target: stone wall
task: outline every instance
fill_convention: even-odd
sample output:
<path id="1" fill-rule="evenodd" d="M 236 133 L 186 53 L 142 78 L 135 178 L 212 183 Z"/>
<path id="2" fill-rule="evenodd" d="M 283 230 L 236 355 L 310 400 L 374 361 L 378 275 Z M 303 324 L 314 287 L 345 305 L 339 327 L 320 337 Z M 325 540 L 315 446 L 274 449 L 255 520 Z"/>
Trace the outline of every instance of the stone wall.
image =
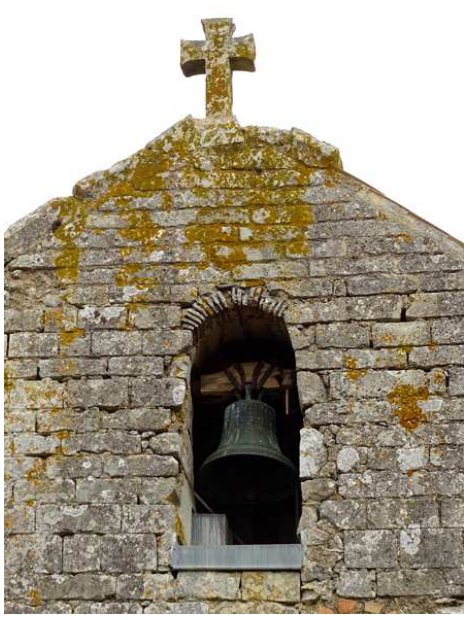
<path id="1" fill-rule="evenodd" d="M 462 251 L 459 244 L 342 171 L 338 151 L 302 133 L 218 125 L 186 119 L 129 159 L 76 185 L 73 197 L 52 201 L 12 228 L 7 236 L 6 387 L 6 610 L 11 613 L 331 613 L 450 610 L 462 598 L 463 388 L 462 353 L 463 332 Z M 188 510 L 192 477 L 189 378 L 199 331 L 214 312 L 214 293 L 219 291 L 227 301 L 234 286 L 242 301 L 284 316 L 296 355 L 298 390 L 305 418 L 300 440 L 303 511 L 299 527 L 306 558 L 301 572 L 173 572 L 169 565 L 172 544 L 188 542 Z"/>

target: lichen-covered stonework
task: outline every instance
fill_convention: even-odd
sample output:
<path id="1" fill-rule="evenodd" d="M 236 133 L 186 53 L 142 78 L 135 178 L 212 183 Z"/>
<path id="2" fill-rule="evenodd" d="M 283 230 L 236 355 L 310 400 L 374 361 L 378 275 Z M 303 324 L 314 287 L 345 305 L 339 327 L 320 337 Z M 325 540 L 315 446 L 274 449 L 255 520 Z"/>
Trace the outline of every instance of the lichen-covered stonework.
<path id="1" fill-rule="evenodd" d="M 337 150 L 302 132 L 239 126 L 235 119 L 198 121 L 188 116 L 126 161 L 77 183 L 72 196 L 53 200 L 11 228 L 6 238 L 6 485 L 6 611 L 10 613 L 396 613 L 458 610 L 462 599 L 463 389 L 463 258 L 460 244 L 343 171 Z M 171 545 L 188 542 L 188 509 L 192 476 L 190 372 L 203 323 L 232 305 L 253 304 L 286 323 L 295 353 L 299 398 L 304 413 L 299 466 L 303 506 L 299 532 L 305 551 L 304 567 L 299 572 L 171 572 Z"/>

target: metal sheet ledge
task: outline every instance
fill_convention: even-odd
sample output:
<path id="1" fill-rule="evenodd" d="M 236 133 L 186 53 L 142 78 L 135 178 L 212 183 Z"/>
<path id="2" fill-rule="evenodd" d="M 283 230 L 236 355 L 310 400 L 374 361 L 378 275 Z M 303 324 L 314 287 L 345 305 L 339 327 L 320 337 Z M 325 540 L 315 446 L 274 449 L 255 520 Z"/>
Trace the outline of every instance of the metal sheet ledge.
<path id="1" fill-rule="evenodd" d="M 301 544 L 285 544 L 283 545 L 241 545 L 207 546 L 200 545 L 186 546 L 175 546 L 172 553 L 171 565 L 174 570 L 206 570 L 210 569 L 229 570 L 298 570 L 302 567 L 303 553 L 303 548 Z"/>

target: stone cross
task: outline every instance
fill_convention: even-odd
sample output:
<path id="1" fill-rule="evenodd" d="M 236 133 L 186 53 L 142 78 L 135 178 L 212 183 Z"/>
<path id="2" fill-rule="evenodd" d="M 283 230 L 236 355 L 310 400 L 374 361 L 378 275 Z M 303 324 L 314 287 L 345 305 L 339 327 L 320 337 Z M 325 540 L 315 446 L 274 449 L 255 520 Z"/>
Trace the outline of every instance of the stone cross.
<path id="1" fill-rule="evenodd" d="M 232 70 L 255 71 L 254 59 L 256 55 L 254 38 L 252 34 L 235 38 L 231 37 L 236 29 L 231 18 L 218 18 L 216 19 L 203 19 L 202 24 L 206 37 L 206 41 L 197 41 L 181 40 L 181 67 L 184 75 L 188 77 L 198 74 L 206 74 L 206 116 L 214 118 L 232 118 Z"/>

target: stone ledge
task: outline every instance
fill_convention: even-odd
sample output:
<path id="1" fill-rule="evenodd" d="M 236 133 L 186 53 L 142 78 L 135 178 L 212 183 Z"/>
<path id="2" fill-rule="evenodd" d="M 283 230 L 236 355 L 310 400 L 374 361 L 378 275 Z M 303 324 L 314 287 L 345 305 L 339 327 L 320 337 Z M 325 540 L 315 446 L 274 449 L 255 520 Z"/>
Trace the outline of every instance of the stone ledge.
<path id="1" fill-rule="evenodd" d="M 301 544 L 288 544 L 286 545 L 232 545 L 212 547 L 206 546 L 175 546 L 172 553 L 171 566 L 175 570 L 301 570 L 303 558 L 303 548 Z"/>

